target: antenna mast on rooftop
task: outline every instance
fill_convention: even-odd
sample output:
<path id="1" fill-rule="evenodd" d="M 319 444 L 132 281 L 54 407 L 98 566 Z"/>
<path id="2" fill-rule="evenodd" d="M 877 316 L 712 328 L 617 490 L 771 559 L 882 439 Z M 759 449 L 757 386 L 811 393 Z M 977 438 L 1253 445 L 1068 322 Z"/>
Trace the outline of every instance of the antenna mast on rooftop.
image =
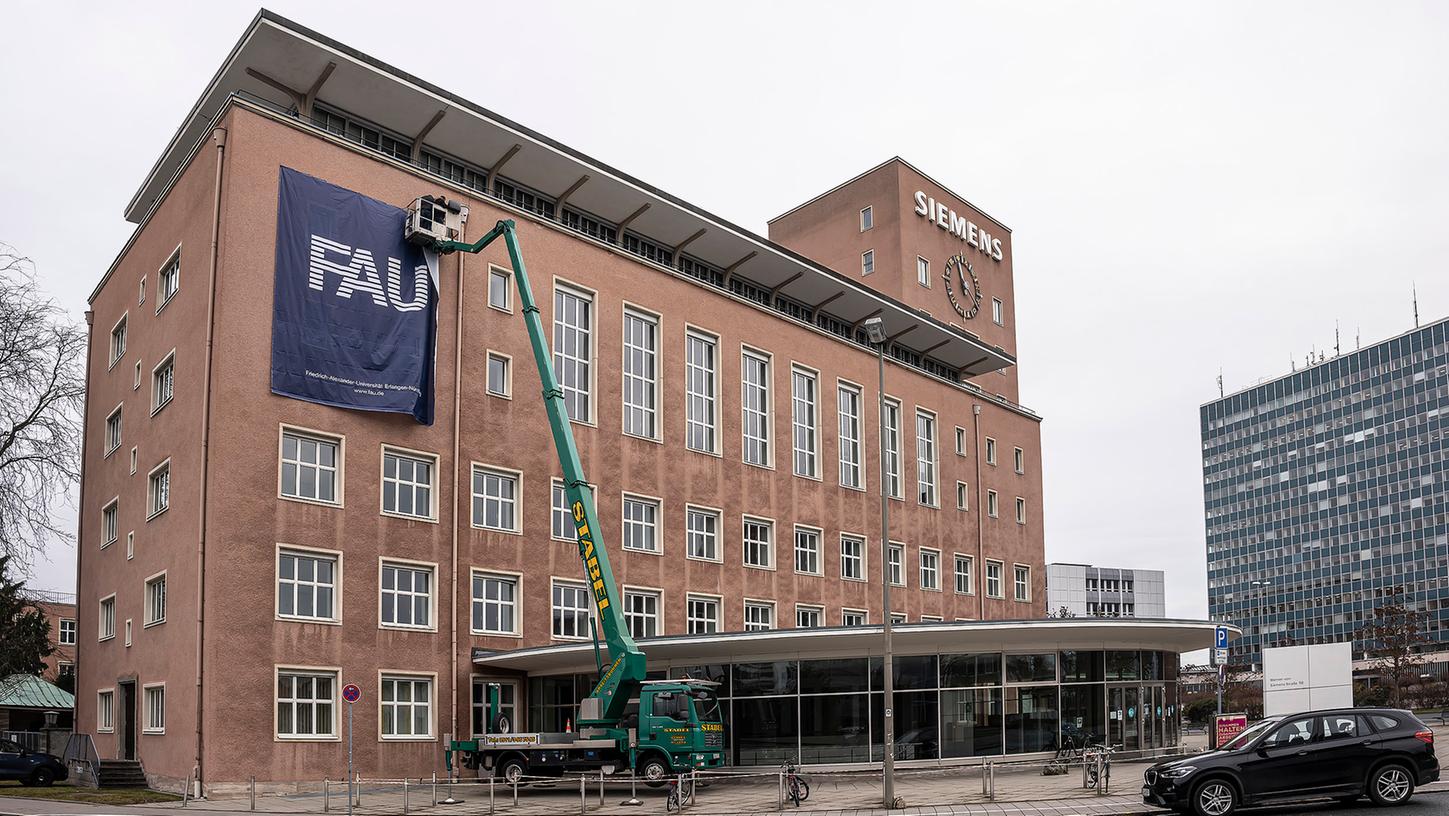
<path id="1" fill-rule="evenodd" d="M 1410 284 L 1411 286 L 1413 307 L 1414 325 L 1416 329 L 1420 326 L 1417 300 L 1416 282 Z"/>

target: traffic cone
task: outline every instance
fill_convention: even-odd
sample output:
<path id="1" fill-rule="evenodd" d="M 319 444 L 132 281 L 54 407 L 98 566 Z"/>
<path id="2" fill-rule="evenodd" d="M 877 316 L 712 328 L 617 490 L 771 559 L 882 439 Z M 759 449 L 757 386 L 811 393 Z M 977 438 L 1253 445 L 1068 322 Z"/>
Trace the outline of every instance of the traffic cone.
<path id="1" fill-rule="evenodd" d="M 566 726 L 565 733 L 572 733 L 572 722 L 571 718 L 566 718 Z"/>

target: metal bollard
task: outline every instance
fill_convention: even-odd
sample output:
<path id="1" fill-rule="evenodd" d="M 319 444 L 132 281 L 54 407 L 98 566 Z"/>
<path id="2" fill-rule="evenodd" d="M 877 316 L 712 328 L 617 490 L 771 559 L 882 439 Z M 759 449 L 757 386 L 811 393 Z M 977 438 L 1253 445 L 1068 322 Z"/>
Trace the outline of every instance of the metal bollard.
<path id="1" fill-rule="evenodd" d="M 182 807 L 184 808 L 188 807 L 188 800 L 192 785 L 192 777 L 190 773 L 188 775 L 183 792 L 183 798 Z"/>
<path id="2" fill-rule="evenodd" d="M 354 807 L 361 807 L 362 803 L 362 791 L 360 781 L 360 774 L 355 774 L 353 787 L 354 797 Z"/>
<path id="3" fill-rule="evenodd" d="M 516 780 L 512 783 L 513 793 L 513 806 L 517 808 L 518 800 L 518 780 Z"/>
<path id="4" fill-rule="evenodd" d="M 581 773 L 579 778 L 580 806 L 580 814 L 585 814 L 587 810 L 586 779 L 585 774 Z"/>
<path id="5" fill-rule="evenodd" d="M 990 779 L 990 791 L 989 798 L 993 800 L 996 798 L 995 778 L 996 774 L 995 763 L 994 760 L 990 765 L 989 777 Z"/>
<path id="6" fill-rule="evenodd" d="M 431 801 L 434 805 L 439 803 L 437 796 L 437 779 L 436 772 L 432 772 L 432 786 Z"/>
<path id="7" fill-rule="evenodd" d="M 784 775 L 783 771 L 777 771 L 777 787 L 778 801 L 777 810 L 783 811 L 784 799 Z"/>
<path id="8" fill-rule="evenodd" d="M 255 777 L 251 776 L 249 779 L 249 811 L 255 811 Z"/>
<path id="9" fill-rule="evenodd" d="M 1096 779 L 1096 795 L 1100 796 L 1105 795 L 1105 781 L 1102 774 L 1103 766 L 1103 756 L 1100 754 L 1095 757 Z"/>
<path id="10" fill-rule="evenodd" d="M 494 800 L 494 779 L 490 772 L 488 783 L 489 801 L 489 811 L 490 816 L 493 816 L 495 807 Z"/>
<path id="11" fill-rule="evenodd" d="M 988 784 L 987 779 L 989 761 L 983 761 L 980 767 L 981 771 L 982 787 L 982 795 L 985 796 L 988 792 Z"/>
<path id="12" fill-rule="evenodd" d="M 602 769 L 600 770 L 599 787 L 599 808 L 602 809 L 605 803 L 605 775 Z"/>
<path id="13" fill-rule="evenodd" d="M 406 816 L 409 812 L 409 799 L 408 778 L 405 776 L 402 780 L 403 806 L 403 814 Z"/>
<path id="14" fill-rule="evenodd" d="M 330 780 L 324 777 L 323 787 L 324 797 L 324 803 L 323 812 L 325 813 L 330 812 Z"/>

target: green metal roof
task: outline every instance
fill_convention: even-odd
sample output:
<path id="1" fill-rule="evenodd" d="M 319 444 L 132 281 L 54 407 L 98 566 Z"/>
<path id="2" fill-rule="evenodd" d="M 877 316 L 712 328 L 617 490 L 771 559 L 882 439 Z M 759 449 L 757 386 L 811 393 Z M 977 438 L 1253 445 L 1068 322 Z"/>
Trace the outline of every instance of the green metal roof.
<path id="1" fill-rule="evenodd" d="M 52 709 L 74 709 L 74 695 L 34 675 L 14 674 L 0 681 L 0 707 Z"/>

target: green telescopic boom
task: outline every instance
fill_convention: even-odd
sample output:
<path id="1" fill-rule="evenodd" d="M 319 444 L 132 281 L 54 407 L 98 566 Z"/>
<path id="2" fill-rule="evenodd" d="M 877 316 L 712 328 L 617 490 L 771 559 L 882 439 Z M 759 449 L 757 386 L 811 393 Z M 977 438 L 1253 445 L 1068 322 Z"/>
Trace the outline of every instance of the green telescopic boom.
<path id="1" fill-rule="evenodd" d="M 602 540 L 594 500 L 583 471 L 561 387 L 556 376 L 544 330 L 519 247 L 514 220 L 503 220 L 476 242 L 439 241 L 434 245 L 439 253 L 465 252 L 476 254 L 501 236 L 505 241 L 519 295 L 520 307 L 543 388 L 542 392 L 553 439 L 562 468 L 564 485 L 576 531 L 578 548 L 591 591 L 600 628 L 608 648 L 610 664 L 601 671 L 599 680 L 589 697 L 597 706 L 583 705 L 579 719 L 579 726 L 617 726 L 631 697 L 635 697 L 646 676 L 646 658 L 634 642 L 619 603 L 621 599 Z"/>

